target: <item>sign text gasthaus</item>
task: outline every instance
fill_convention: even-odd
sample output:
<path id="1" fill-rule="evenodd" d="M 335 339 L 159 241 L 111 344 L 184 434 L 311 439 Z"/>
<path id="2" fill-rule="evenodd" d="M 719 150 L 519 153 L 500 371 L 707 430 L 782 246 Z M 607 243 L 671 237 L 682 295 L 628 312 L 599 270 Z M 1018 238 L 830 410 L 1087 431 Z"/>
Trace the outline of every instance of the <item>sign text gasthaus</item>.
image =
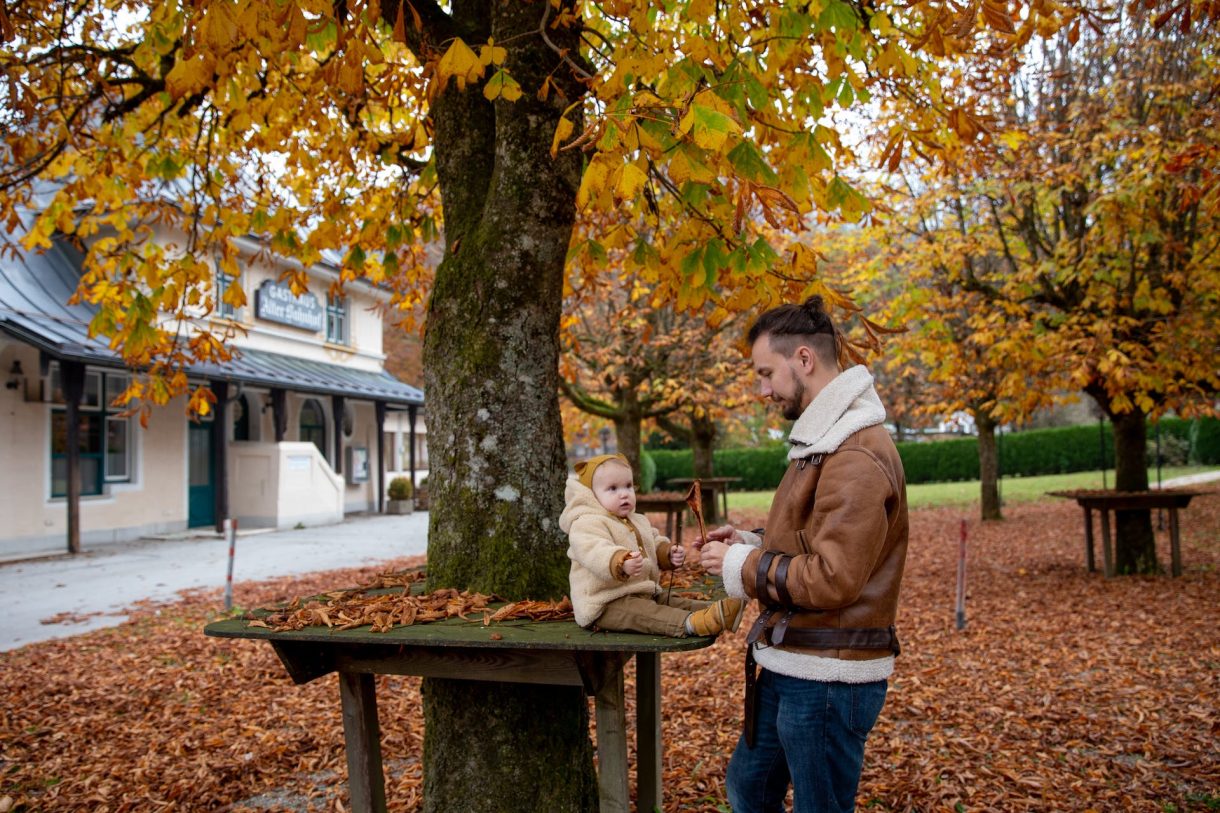
<path id="1" fill-rule="evenodd" d="M 304 293 L 300 296 L 294 296 L 288 285 L 268 279 L 262 283 L 256 291 L 255 302 L 255 314 L 257 318 L 312 331 L 321 331 L 324 321 L 324 312 L 316 297 L 309 293 Z"/>

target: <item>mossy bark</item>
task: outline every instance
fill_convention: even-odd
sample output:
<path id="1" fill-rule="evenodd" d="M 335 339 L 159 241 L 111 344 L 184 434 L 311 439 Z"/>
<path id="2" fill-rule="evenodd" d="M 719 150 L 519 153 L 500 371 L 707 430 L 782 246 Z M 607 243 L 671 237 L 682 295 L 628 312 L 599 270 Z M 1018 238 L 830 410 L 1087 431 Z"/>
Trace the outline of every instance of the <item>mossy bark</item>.
<path id="1" fill-rule="evenodd" d="M 473 48 L 493 39 L 508 48 L 507 70 L 525 92 L 516 102 L 485 100 L 480 84 L 461 91 L 451 82 L 433 105 L 437 172 L 443 201 L 445 256 L 436 272 L 424 343 L 424 374 L 430 446 L 428 588 L 457 587 L 513 598 L 557 598 L 567 592 L 566 538 L 556 525 L 562 504 L 565 462 L 558 402 L 558 336 L 565 258 L 574 219 L 582 159 L 576 150 L 553 159 L 548 151 L 562 111 L 583 93 L 560 55 L 538 34 L 547 6 L 542 2 L 491 3 L 453 0 L 448 17 L 453 32 Z M 597 803 L 586 703 L 578 690 L 430 679 L 424 682 L 426 812 L 593 811 Z M 579 54 L 578 30 L 561 27 L 546 30 L 551 42 L 564 53 Z M 549 75 L 562 89 L 539 101 L 535 93 Z"/>

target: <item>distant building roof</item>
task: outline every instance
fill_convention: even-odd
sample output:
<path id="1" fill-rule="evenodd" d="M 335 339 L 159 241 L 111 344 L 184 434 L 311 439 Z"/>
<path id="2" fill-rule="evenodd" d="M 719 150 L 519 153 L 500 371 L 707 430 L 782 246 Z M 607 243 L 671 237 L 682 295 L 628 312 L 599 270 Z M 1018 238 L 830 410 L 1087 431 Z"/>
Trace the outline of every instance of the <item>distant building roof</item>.
<path id="1" fill-rule="evenodd" d="M 67 304 L 77 288 L 84 256 L 66 240 L 55 240 L 52 248 L 44 252 L 20 252 L 16 258 L 9 252 L 0 257 L 0 331 L 38 348 L 54 358 L 122 368 L 126 364 L 104 339 L 88 336 L 88 326 L 98 308 L 87 303 Z M 423 405 L 423 391 L 399 381 L 386 371 L 374 372 L 354 369 L 344 365 L 301 359 L 277 353 L 240 348 L 232 361 L 222 364 L 198 364 L 187 369 L 190 374 L 216 379 L 323 394 L 344 395 L 405 405 Z"/>

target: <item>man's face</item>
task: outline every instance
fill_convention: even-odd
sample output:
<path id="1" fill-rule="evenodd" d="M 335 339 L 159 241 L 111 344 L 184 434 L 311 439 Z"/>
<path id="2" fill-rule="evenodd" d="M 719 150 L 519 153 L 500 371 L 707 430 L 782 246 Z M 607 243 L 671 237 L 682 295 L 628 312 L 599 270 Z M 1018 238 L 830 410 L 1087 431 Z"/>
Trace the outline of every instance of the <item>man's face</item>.
<path id="1" fill-rule="evenodd" d="M 626 517 L 635 511 L 636 497 L 631 469 L 616 461 L 610 461 L 600 465 L 594 473 L 592 480 L 592 490 L 599 503 L 612 514 L 621 517 Z"/>
<path id="2" fill-rule="evenodd" d="M 755 342 L 752 349 L 752 363 L 759 380 L 761 395 L 780 405 L 784 418 L 791 420 L 799 418 L 808 402 L 806 398 L 806 387 L 795 360 L 795 353 L 791 356 L 786 356 L 772 348 L 770 335 L 763 335 Z"/>

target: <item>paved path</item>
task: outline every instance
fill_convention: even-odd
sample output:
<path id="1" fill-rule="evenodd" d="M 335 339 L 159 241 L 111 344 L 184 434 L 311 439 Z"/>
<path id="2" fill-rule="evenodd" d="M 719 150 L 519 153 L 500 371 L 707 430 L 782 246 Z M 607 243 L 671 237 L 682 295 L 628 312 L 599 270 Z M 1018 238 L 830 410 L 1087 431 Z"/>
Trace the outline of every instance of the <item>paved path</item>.
<path id="1" fill-rule="evenodd" d="M 225 586 L 229 545 L 221 538 L 207 536 L 141 541 L 119 545 L 106 545 L 73 557 L 67 555 L 0 564 L 0 652 L 34 642 L 75 635 L 94 629 L 118 625 L 126 619 L 125 609 L 144 599 L 172 600 L 182 589 Z M 407 515 L 356 517 L 337 525 L 239 535 L 235 549 L 233 581 L 237 582 L 371 564 L 395 558 L 426 553 L 428 515 L 424 511 Z M 62 613 L 83 617 L 76 623 L 39 623 Z"/>

